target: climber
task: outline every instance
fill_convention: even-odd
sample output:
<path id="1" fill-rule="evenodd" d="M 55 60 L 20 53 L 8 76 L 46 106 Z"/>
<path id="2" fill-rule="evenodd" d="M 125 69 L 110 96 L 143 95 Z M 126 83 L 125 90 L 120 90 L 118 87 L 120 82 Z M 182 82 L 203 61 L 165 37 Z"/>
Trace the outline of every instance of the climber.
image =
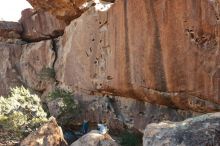
<path id="1" fill-rule="evenodd" d="M 97 129 L 100 135 L 101 133 L 104 137 L 104 139 L 115 141 L 116 140 L 112 139 L 112 137 L 107 133 L 108 131 L 108 129 L 106 125 L 104 124 L 100 124 L 99 122 L 98 127 Z"/>
<path id="2" fill-rule="evenodd" d="M 98 129 L 96 129 L 100 132 L 99 133 L 104 135 L 105 134 L 109 131 L 108 130 L 107 126 L 106 126 L 103 124 L 98 124 Z"/>
<path id="3" fill-rule="evenodd" d="M 89 121 L 85 120 L 84 119 L 82 126 L 81 132 L 83 135 L 87 133 L 88 133 L 89 129 Z"/>

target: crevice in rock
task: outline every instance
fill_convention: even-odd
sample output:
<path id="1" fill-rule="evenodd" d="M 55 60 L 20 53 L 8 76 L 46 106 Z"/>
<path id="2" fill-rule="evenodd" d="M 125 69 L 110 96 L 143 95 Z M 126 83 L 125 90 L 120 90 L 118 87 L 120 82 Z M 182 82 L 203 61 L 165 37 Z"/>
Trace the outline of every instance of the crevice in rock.
<path id="1" fill-rule="evenodd" d="M 40 32 L 36 30 L 36 32 L 40 34 L 41 35 L 43 36 L 39 38 L 34 40 L 29 40 L 22 37 L 22 40 L 26 42 L 31 43 L 43 41 L 54 39 L 55 39 L 63 35 L 64 31 L 60 32 L 53 32 L 57 35 L 51 36 L 53 35 L 48 35 Z"/>
<path id="2" fill-rule="evenodd" d="M 52 50 L 53 50 L 55 54 L 55 58 L 52 66 L 53 70 L 55 68 L 55 64 L 57 60 L 58 56 L 58 48 L 56 44 L 57 42 L 56 41 L 58 40 L 54 39 L 51 39 L 52 43 Z"/>
<path id="3" fill-rule="evenodd" d="M 59 40 L 51 38 L 52 43 L 51 41 L 52 45 L 52 49 L 54 52 L 55 56 L 52 66 L 53 71 L 54 69 L 55 75 L 54 80 L 56 84 L 56 87 L 59 83 L 59 82 L 56 78 L 56 74 L 55 65 L 58 58 L 58 49 L 59 49 L 57 45 L 57 41 Z"/>

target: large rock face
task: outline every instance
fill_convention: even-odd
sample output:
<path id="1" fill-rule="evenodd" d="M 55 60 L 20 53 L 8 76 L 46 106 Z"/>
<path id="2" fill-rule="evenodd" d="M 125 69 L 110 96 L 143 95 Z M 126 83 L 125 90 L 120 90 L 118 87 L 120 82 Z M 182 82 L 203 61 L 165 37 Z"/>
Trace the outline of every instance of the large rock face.
<path id="1" fill-rule="evenodd" d="M 143 142 L 143 146 L 197 146 L 195 145 L 204 146 L 210 145 L 217 146 L 220 144 L 220 130 L 219 132 L 220 124 L 220 113 L 216 113 L 212 114 L 209 114 L 185 120 L 185 121 L 177 123 L 171 122 L 164 122 L 157 124 L 151 124 L 147 126 L 144 133 Z"/>
<path id="2" fill-rule="evenodd" d="M 53 69 L 53 65 L 55 60 L 55 53 L 53 50 L 53 44 L 51 40 L 47 40 L 49 41 L 42 41 L 40 42 L 27 44 L 23 45 L 22 55 L 21 56 L 20 61 L 21 73 L 23 82 L 29 87 L 33 89 L 38 91 L 42 91 L 46 90 L 49 85 L 53 83 L 54 78 L 55 74 Z"/>
<path id="3" fill-rule="evenodd" d="M 43 11 L 37 12 L 36 10 L 30 9 L 26 9 L 22 11 L 22 16 L 20 20 L 21 25 L 22 23 L 23 28 L 22 39 L 29 41 L 39 41 L 44 39 L 48 39 L 52 38 L 57 37 L 63 34 L 64 29 L 66 25 L 65 21 L 59 20 L 54 16 L 51 14 L 47 12 L 41 12 Z"/>
<path id="4" fill-rule="evenodd" d="M 75 90 L 84 90 L 91 91 L 91 94 L 98 92 L 108 93 L 130 97 L 154 103 L 176 107 L 183 109 L 189 109 L 201 112 L 220 111 L 219 89 L 220 91 L 219 74 L 220 57 L 219 48 L 219 29 L 218 2 L 206 0 L 172 1 L 138 0 L 134 1 L 122 0 L 118 0 L 108 12 L 97 12 L 93 8 L 84 13 L 81 17 L 75 20 L 66 28 L 64 36 L 60 39 L 58 55 L 58 60 L 56 64 L 57 79 L 60 83 L 68 86 Z"/>

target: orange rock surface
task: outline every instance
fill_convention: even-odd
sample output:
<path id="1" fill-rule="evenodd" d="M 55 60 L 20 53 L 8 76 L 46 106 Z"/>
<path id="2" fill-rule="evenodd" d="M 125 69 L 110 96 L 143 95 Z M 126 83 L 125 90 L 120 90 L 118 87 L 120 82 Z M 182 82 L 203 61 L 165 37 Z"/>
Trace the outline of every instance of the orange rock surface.
<path id="1" fill-rule="evenodd" d="M 92 9 L 86 12 L 79 18 L 75 20 L 66 28 L 64 36 L 60 41 L 60 48 L 58 53 L 57 68 L 57 79 L 60 83 L 83 91 L 100 92 L 130 97 L 158 104 L 166 105 L 183 109 L 189 109 L 201 112 L 220 111 L 219 89 L 220 91 L 219 74 L 220 57 L 219 48 L 219 5 L 218 1 L 201 0 L 178 1 L 174 0 L 137 0 L 133 1 L 119 0 L 106 12 L 98 12 Z"/>

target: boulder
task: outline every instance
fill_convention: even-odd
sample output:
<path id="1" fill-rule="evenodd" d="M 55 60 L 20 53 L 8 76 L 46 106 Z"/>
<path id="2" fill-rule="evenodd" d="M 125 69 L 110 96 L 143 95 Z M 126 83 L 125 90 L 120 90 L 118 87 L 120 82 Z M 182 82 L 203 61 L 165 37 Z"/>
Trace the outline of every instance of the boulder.
<path id="1" fill-rule="evenodd" d="M 96 130 L 94 130 L 92 131 L 87 134 L 83 136 L 75 142 L 72 144 L 70 145 L 73 146 L 118 146 L 120 145 L 116 143 L 109 135 L 105 135 L 99 134 L 100 133 Z"/>
<path id="2" fill-rule="evenodd" d="M 0 21 L 0 39 L 4 39 L 3 38 L 7 39 L 11 38 L 12 39 L 18 39 L 20 38 L 20 34 L 21 34 L 23 30 L 21 24 L 17 23 L 19 22 L 14 22 Z"/>
<path id="3" fill-rule="evenodd" d="M 40 10 L 47 11 L 51 13 L 58 18 L 62 20 L 63 20 L 68 23 L 75 18 L 80 16 L 82 13 L 83 11 L 78 7 L 82 6 L 83 3 L 87 2 L 87 0 L 45 0 L 41 1 L 37 0 L 27 0 L 33 7 L 35 10 L 40 11 Z"/>
<path id="4" fill-rule="evenodd" d="M 58 18 L 58 19 L 63 20 L 68 24 L 74 19 L 78 17 L 86 10 L 93 5 L 102 3 L 103 2 L 113 3 L 116 0 L 44 0 L 40 1 L 36 0 L 27 0 L 33 7 L 35 10 L 40 11 L 44 11 L 49 12 Z"/>
<path id="5" fill-rule="evenodd" d="M 20 144 L 20 146 L 67 146 L 67 144 L 64 139 L 63 137 L 63 133 L 61 127 L 59 127 L 55 119 L 56 118 L 50 118 L 50 121 L 42 126 L 36 131 L 27 136 Z"/>
<path id="6" fill-rule="evenodd" d="M 47 12 L 38 11 L 31 9 L 26 9 L 22 11 L 22 16 L 19 22 L 20 22 L 23 27 L 22 39 L 24 40 L 33 42 L 34 41 L 38 41 L 53 38 L 57 37 L 63 34 L 64 29 L 66 25 L 67 24 L 63 21 L 58 19 L 54 16 L 51 14 Z"/>
<path id="7" fill-rule="evenodd" d="M 143 142 L 143 146 L 206 146 L 210 145 L 215 146 L 220 145 L 220 113 L 212 113 L 204 115 L 197 117 L 191 118 L 181 122 L 163 122 L 156 124 L 155 123 L 147 125 L 147 126 L 144 133 Z"/>
<path id="8" fill-rule="evenodd" d="M 53 66 L 55 59 L 55 53 L 53 50 L 53 45 L 52 40 L 46 40 L 48 41 L 43 41 L 35 43 L 31 43 L 23 45 L 22 56 L 21 54 L 20 62 L 21 74 L 23 82 L 29 87 L 35 90 L 39 91 L 43 91 L 47 89 L 48 86 L 48 89 L 50 84 L 51 86 L 54 80 L 55 74 L 53 67 Z"/>
<path id="9" fill-rule="evenodd" d="M 92 8 L 88 10 L 78 18 L 72 21 L 70 25 L 66 27 L 65 32 L 59 43 L 60 48 L 58 52 L 58 58 L 55 67 L 57 74 L 56 79 L 63 85 L 68 86 L 74 90 L 88 91 L 92 94 L 100 93 L 127 97 L 131 97 L 136 99 L 167 106 L 200 112 L 211 112 L 220 110 L 219 88 L 220 84 L 218 75 L 220 62 L 219 60 L 220 56 L 218 46 L 218 29 L 219 21 L 216 17 L 218 5 L 210 1 L 199 0 L 179 1 L 172 1 L 166 0 L 162 1 L 148 0 L 138 0 L 134 1 L 122 0 L 117 0 L 111 8 L 107 11 L 100 12 Z"/>

